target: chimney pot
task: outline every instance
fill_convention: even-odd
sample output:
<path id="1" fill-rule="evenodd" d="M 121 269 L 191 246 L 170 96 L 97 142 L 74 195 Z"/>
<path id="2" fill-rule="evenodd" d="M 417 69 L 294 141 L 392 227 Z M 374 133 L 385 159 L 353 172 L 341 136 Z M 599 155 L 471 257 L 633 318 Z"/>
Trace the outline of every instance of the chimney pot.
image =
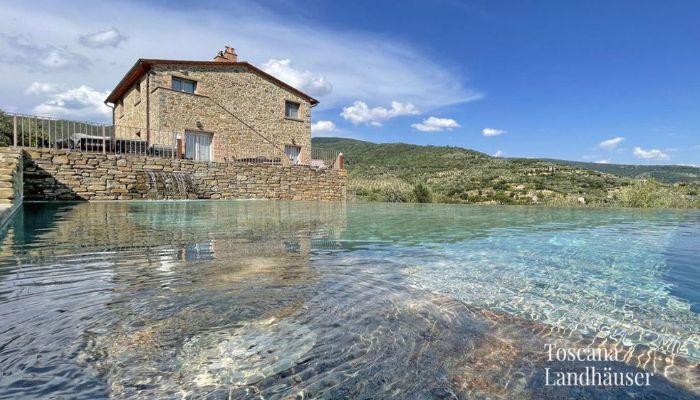
<path id="1" fill-rule="evenodd" d="M 226 45 L 224 51 L 220 51 L 214 59 L 215 61 L 222 62 L 237 62 L 237 55 L 234 48 L 227 46 Z"/>

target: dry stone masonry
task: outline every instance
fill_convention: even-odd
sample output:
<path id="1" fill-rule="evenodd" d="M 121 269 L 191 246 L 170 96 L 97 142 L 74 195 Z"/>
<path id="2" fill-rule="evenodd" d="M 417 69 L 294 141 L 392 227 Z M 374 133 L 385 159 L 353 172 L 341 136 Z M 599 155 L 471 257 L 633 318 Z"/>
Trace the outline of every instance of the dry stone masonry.
<path id="1" fill-rule="evenodd" d="M 23 187 L 22 172 L 23 174 L 22 151 L 17 148 L 0 147 L 0 226 L 2 226 L 7 218 L 18 208 L 22 201 Z"/>
<path id="2" fill-rule="evenodd" d="M 323 200 L 338 201 L 345 200 L 347 180 L 346 170 L 315 170 L 307 166 L 290 166 L 207 162 L 136 156 L 73 152 L 51 149 L 26 149 L 24 153 L 24 192 L 26 200 L 124 200 L 147 199 L 269 199 L 292 200 Z"/>
<path id="3" fill-rule="evenodd" d="M 115 104 L 113 121 L 117 137 L 122 139 L 147 140 L 149 144 L 170 146 L 174 144 L 173 135 L 183 138 L 186 132 L 203 134 L 211 137 L 212 159 L 219 162 L 256 157 L 279 158 L 285 159 L 285 146 L 299 147 L 301 162 L 308 163 L 311 156 L 311 109 L 317 101 L 290 87 L 246 62 L 238 62 L 232 48 L 227 48 L 228 58 L 218 58 L 214 61 L 138 60 L 143 69 L 140 75 L 129 88 L 122 92 L 119 86 L 114 90 L 121 93 L 107 99 Z M 193 82 L 195 93 L 173 90 L 173 79 Z M 287 102 L 298 105 L 298 114 L 294 117 L 288 117 L 285 112 Z M 131 70 L 124 79 L 128 80 L 132 74 Z"/>

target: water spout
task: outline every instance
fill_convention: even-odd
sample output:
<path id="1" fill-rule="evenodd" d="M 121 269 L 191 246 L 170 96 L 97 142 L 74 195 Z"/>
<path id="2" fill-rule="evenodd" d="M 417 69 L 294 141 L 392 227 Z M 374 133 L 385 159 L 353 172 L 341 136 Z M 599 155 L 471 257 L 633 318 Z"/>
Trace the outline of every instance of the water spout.
<path id="1" fill-rule="evenodd" d="M 189 177 L 186 173 L 178 172 L 146 171 L 146 174 L 148 178 L 149 192 L 153 193 L 152 199 L 158 200 L 169 199 L 189 199 L 189 193 L 193 192 L 192 188 L 193 186 Z"/>

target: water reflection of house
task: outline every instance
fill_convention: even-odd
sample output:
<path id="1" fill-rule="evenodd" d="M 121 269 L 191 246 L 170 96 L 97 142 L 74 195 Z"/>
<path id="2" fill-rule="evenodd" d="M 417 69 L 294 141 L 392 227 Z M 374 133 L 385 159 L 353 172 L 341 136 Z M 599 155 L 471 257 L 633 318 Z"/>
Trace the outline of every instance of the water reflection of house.
<path id="1" fill-rule="evenodd" d="M 37 208 L 30 215 L 40 215 L 44 225 L 34 225 L 35 220 L 21 221 L 21 212 L 4 236 L 4 251 L 12 252 L 16 247 L 9 242 L 22 245 L 23 257 L 33 262 L 49 262 L 51 258 L 67 256 L 79 257 L 83 254 L 93 254 L 119 269 L 123 265 L 131 275 L 137 267 L 145 274 L 163 272 L 185 267 L 189 264 L 202 264 L 209 268 L 225 267 L 228 275 L 242 276 L 257 273 L 279 274 L 290 268 L 298 271 L 300 266 L 308 269 L 312 243 L 324 238 L 335 237 L 345 228 L 345 204 L 341 203 L 225 202 L 175 202 L 171 203 L 92 203 L 55 206 L 48 204 L 31 206 Z"/>

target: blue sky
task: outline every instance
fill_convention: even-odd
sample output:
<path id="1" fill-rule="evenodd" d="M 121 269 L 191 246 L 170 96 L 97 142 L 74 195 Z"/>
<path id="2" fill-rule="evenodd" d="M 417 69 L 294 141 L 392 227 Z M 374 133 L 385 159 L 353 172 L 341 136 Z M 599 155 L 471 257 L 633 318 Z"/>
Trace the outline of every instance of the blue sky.
<path id="1" fill-rule="evenodd" d="M 678 0 L 666 3 L 646 1 L 368 1 L 338 2 L 325 1 L 201 2 L 56 2 L 39 0 L 35 2 L 0 1 L 5 17 L 0 33 L 0 109 L 88 120 L 104 120 L 109 117 L 101 101 L 137 58 L 211 59 L 225 44 L 236 48 L 239 56 L 322 100 L 314 112 L 314 136 L 347 136 L 372 141 L 461 146 L 504 156 L 548 157 L 585 161 L 654 164 L 700 164 L 700 23 L 700 2 Z"/>

